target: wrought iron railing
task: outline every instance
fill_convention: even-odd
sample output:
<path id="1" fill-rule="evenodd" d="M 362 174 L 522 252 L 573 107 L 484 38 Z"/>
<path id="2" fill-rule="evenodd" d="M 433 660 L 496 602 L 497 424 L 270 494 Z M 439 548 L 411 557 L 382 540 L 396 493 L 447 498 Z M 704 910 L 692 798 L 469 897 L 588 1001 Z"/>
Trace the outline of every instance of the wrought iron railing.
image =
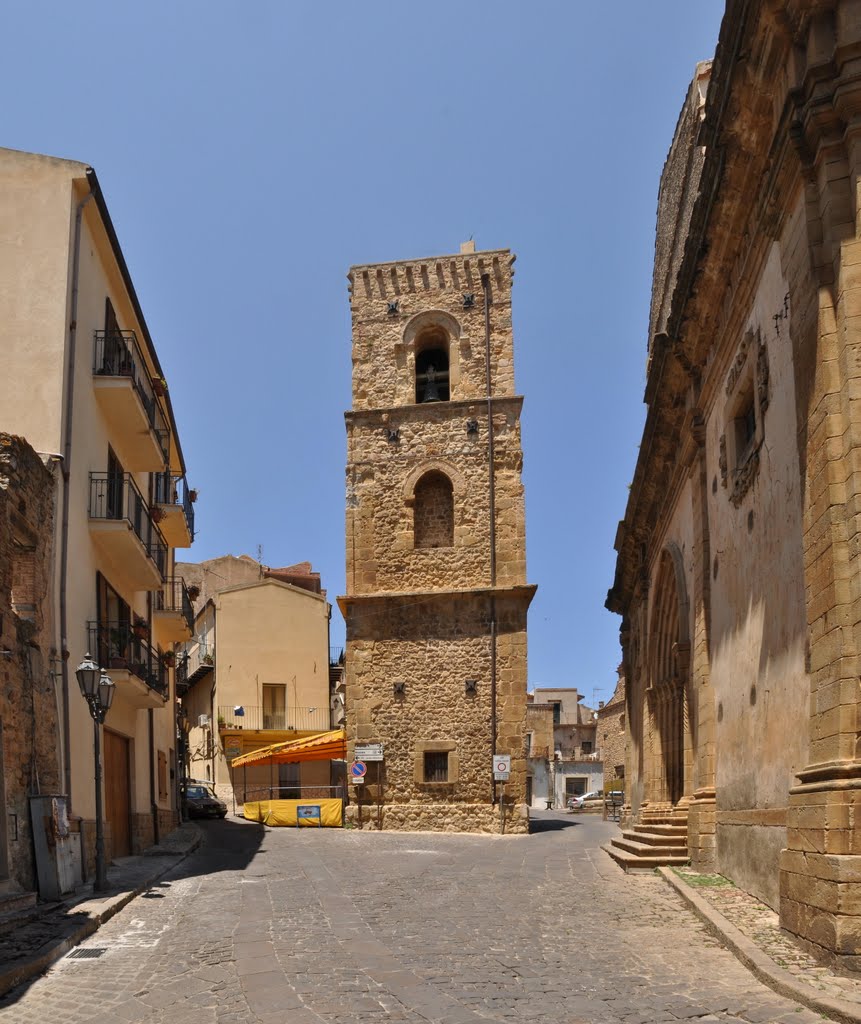
<path id="1" fill-rule="evenodd" d="M 274 710 L 258 706 L 238 705 L 218 706 L 218 727 L 225 729 L 299 731 L 327 731 L 330 727 L 330 711 L 327 705 L 315 707 L 293 707 Z"/>
<path id="2" fill-rule="evenodd" d="M 194 614 L 192 605 L 184 579 L 180 577 L 167 577 L 163 589 L 155 593 L 155 611 L 178 612 L 182 613 L 187 623 L 190 632 L 194 632 Z"/>
<path id="3" fill-rule="evenodd" d="M 152 518 L 151 513 L 132 476 L 128 473 L 122 474 L 95 473 L 90 472 L 90 485 L 89 515 L 91 519 L 124 520 L 128 522 L 164 578 L 167 564 L 167 545 Z"/>
<path id="4" fill-rule="evenodd" d="M 187 653 L 178 655 L 176 660 L 175 673 L 175 684 L 177 689 L 177 693 L 181 694 L 188 685 L 188 675 L 189 657 Z"/>
<path id="5" fill-rule="evenodd" d="M 191 498 L 191 491 L 184 476 L 164 472 L 155 475 L 154 502 L 158 504 L 181 505 L 192 542 L 194 538 L 194 507 Z"/>
<path id="6" fill-rule="evenodd" d="M 167 670 L 161 654 L 151 646 L 145 632 L 125 621 L 88 622 L 89 648 L 101 668 L 128 671 L 142 680 L 152 689 L 166 697 L 168 691 L 167 680 Z"/>
<path id="7" fill-rule="evenodd" d="M 153 389 L 152 381 L 134 331 L 94 331 L 94 375 L 130 378 L 146 413 L 150 426 L 157 438 L 166 462 L 170 457 L 170 434 L 167 420 Z"/>

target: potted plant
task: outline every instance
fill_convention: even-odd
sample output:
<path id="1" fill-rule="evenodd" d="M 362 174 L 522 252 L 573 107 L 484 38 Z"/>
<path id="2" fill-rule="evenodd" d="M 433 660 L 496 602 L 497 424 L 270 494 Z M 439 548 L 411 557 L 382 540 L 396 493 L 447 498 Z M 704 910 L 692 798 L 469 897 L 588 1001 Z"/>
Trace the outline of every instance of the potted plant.
<path id="1" fill-rule="evenodd" d="M 152 386 L 154 394 L 159 397 L 164 397 L 167 391 L 167 381 L 162 377 L 152 378 Z"/>
<path id="2" fill-rule="evenodd" d="M 203 655 L 202 660 L 203 664 L 209 665 L 213 665 L 213 658 L 212 654 L 207 652 L 207 653 Z"/>
<path id="3" fill-rule="evenodd" d="M 189 494 L 189 499 L 192 503 L 196 502 L 198 497 L 198 493 L 197 489 L 191 488 L 193 489 L 189 489 L 188 496 Z"/>
<path id="4" fill-rule="evenodd" d="M 135 638 L 139 640 L 146 640 L 149 636 L 149 627 L 146 619 L 139 615 L 135 615 L 132 627 L 132 632 Z"/>
<path id="5" fill-rule="evenodd" d="M 194 602 L 199 598 L 200 594 L 200 590 L 199 586 L 193 584 L 187 587 L 187 591 L 190 601 Z"/>
<path id="6" fill-rule="evenodd" d="M 164 517 L 164 510 L 158 505 L 154 505 L 150 510 L 150 515 L 153 522 L 157 524 L 161 522 Z"/>
<path id="7" fill-rule="evenodd" d="M 166 668 L 174 668 L 176 661 L 176 656 L 174 650 L 169 650 L 164 652 L 163 652 L 161 657 L 162 663 Z"/>
<path id="8" fill-rule="evenodd" d="M 227 726 L 223 716 L 219 715 L 217 720 L 219 729 L 223 729 Z"/>

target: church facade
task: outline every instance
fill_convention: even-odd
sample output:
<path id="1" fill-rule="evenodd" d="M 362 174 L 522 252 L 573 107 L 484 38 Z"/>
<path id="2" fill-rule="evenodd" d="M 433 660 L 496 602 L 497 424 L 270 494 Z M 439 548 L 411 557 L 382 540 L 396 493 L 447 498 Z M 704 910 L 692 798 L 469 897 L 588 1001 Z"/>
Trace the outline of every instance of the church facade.
<path id="1" fill-rule="evenodd" d="M 347 625 L 346 711 L 349 757 L 363 744 L 382 744 L 383 760 L 369 763 L 364 782 L 352 787 L 348 819 L 362 828 L 521 832 L 527 830 L 525 737 L 527 608 L 536 589 L 526 583 L 525 528 L 520 421 L 522 399 L 514 389 L 511 296 L 514 256 L 507 250 L 480 251 L 468 242 L 458 255 L 353 267 L 349 276 L 352 319 L 353 401 L 346 418 L 348 452 L 346 533 L 347 593 L 338 600 Z M 510 757 L 510 777 L 494 780 L 494 755 Z"/>
<path id="2" fill-rule="evenodd" d="M 861 278 L 861 212 L 858 205 L 861 162 L 861 21 L 857 2 L 746 2 L 729 0 L 714 61 L 700 65 L 680 117 L 660 186 L 646 391 L 647 417 L 626 513 L 617 533 L 618 568 L 607 606 L 620 615 L 627 705 L 626 810 L 631 829 L 610 851 L 626 866 L 636 866 L 664 835 L 668 862 L 675 842 L 696 867 L 725 875 L 778 910 L 782 925 L 827 958 L 861 967 L 861 719 L 859 715 L 861 660 Z"/>

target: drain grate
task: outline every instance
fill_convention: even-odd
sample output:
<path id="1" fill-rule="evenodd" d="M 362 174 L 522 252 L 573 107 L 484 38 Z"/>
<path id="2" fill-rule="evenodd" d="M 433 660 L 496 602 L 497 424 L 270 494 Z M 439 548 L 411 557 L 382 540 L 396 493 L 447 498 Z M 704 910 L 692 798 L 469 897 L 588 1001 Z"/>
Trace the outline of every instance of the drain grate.
<path id="1" fill-rule="evenodd" d="M 79 947 L 70 952 L 67 956 L 67 959 L 93 959 L 101 957 L 108 950 L 105 948 L 96 948 L 92 947 L 84 948 Z"/>

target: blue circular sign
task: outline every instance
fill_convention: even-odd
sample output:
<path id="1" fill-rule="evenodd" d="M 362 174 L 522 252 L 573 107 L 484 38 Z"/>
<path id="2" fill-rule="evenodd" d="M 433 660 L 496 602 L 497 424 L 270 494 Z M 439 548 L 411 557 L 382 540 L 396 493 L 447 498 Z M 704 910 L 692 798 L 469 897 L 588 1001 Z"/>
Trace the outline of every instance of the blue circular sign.
<path id="1" fill-rule="evenodd" d="M 350 766 L 350 773 L 353 778 L 361 778 L 365 776 L 367 768 L 365 763 L 357 760 L 352 762 Z"/>

